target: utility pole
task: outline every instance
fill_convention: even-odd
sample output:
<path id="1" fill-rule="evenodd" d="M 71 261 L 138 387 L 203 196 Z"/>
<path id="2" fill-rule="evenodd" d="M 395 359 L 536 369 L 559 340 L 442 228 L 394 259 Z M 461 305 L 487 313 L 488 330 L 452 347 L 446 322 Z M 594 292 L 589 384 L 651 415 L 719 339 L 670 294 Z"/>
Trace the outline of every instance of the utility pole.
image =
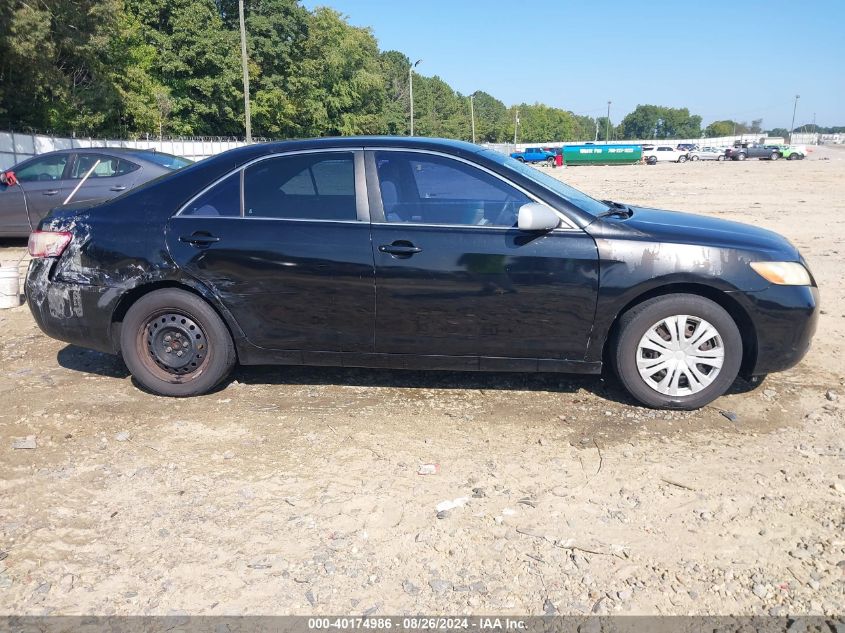
<path id="1" fill-rule="evenodd" d="M 519 109 L 517 108 L 515 115 L 515 121 L 514 142 L 514 146 L 516 146 L 517 142 L 517 134 L 519 122 Z"/>
<path id="2" fill-rule="evenodd" d="M 599 130 L 599 124 L 598 117 L 595 122 L 596 123 L 595 130 L 595 135 L 594 142 L 597 142 Z"/>
<path id="3" fill-rule="evenodd" d="M 792 122 L 789 133 L 789 144 L 792 144 L 792 139 L 794 127 L 797 108 L 797 104 L 800 97 L 797 93 L 795 96 L 794 107 L 793 111 Z"/>
<path id="4" fill-rule="evenodd" d="M 470 96 L 471 123 L 472 131 L 472 142 L 476 144 L 476 134 L 474 112 L 474 94 Z"/>
<path id="5" fill-rule="evenodd" d="M 610 99 L 607 103 L 607 109 L 606 130 L 606 144 L 609 140 L 609 135 L 610 113 L 610 109 L 611 103 Z"/>
<path id="6" fill-rule="evenodd" d="M 250 101 L 250 94 L 249 81 L 246 36 L 244 13 L 244 0 L 239 0 L 239 16 L 243 79 L 244 96 L 245 110 L 245 136 L 247 145 L 252 143 Z"/>
<path id="7" fill-rule="evenodd" d="M 419 59 L 409 67 L 409 87 L 410 109 L 410 136 L 414 136 L 414 113 L 413 90 L 413 69 L 423 60 Z"/>

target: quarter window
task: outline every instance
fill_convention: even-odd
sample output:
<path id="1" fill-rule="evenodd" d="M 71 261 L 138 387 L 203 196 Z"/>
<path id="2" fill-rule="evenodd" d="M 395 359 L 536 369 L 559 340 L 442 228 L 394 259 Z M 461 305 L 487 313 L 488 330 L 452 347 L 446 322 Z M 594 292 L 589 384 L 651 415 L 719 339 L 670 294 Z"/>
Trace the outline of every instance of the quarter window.
<path id="1" fill-rule="evenodd" d="M 226 217 L 236 217 L 241 215 L 240 196 L 240 172 L 236 172 L 201 195 L 192 202 L 182 211 L 182 215 L 213 217 L 221 216 Z"/>
<path id="2" fill-rule="evenodd" d="M 246 168 L 244 175 L 244 213 L 246 217 L 321 220 L 357 220 L 353 154 L 344 152 L 327 152 L 282 156 L 260 161 Z"/>
<path id="3" fill-rule="evenodd" d="M 386 222 L 483 226 L 510 227 L 516 225 L 519 207 L 533 200 L 493 175 L 459 161 L 435 155 L 415 152 L 376 152 L 375 156 Z"/>

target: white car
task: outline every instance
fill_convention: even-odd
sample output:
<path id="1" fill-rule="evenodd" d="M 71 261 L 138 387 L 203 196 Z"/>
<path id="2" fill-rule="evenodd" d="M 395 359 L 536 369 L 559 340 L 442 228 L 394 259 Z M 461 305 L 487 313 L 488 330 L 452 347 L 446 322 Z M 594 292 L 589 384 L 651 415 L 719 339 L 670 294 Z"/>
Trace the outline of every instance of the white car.
<path id="1" fill-rule="evenodd" d="M 690 161 L 705 160 L 710 160 L 725 161 L 725 150 L 711 147 L 704 147 L 695 149 L 689 153 L 688 157 Z"/>
<path id="2" fill-rule="evenodd" d="M 682 163 L 688 161 L 688 154 L 686 151 L 677 149 L 668 145 L 658 145 L 656 146 L 643 146 L 642 156 L 646 163 L 651 165 L 660 162 L 675 162 Z"/>

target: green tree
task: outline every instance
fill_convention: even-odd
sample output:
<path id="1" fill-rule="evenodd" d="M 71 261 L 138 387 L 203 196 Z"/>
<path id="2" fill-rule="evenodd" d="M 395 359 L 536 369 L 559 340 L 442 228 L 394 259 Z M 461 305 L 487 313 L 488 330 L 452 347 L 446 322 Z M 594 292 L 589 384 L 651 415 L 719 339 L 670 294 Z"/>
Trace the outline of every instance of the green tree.
<path id="1" fill-rule="evenodd" d="M 624 138 L 629 139 L 693 138 L 701 137 L 701 117 L 697 115 L 691 115 L 687 108 L 673 108 L 651 105 L 638 105 L 636 109 L 623 119 L 621 125 Z"/>
<path id="2" fill-rule="evenodd" d="M 167 0 L 126 0 L 126 10 L 141 24 L 143 41 L 157 50 L 148 71 L 154 80 L 166 86 L 171 96 L 173 105 L 170 125 L 172 133 L 186 135 L 243 135 L 243 104 L 238 37 L 237 32 L 225 28 L 218 6 L 213 0 L 182 0 L 177 4 Z"/>

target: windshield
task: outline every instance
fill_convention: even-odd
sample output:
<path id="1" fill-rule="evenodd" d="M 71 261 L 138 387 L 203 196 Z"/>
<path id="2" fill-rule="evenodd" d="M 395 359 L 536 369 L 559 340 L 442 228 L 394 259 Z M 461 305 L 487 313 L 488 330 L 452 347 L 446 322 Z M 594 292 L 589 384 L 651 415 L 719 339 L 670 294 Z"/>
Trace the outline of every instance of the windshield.
<path id="1" fill-rule="evenodd" d="M 491 150 L 484 150 L 482 153 L 504 166 L 515 171 L 567 200 L 585 212 L 596 215 L 609 209 L 608 205 L 595 199 L 555 178 L 548 175 L 537 169 L 515 159 Z"/>
<path id="2" fill-rule="evenodd" d="M 171 170 L 177 170 L 187 166 L 193 164 L 191 160 L 165 153 L 152 151 L 141 151 L 133 153 L 138 157 Z"/>

